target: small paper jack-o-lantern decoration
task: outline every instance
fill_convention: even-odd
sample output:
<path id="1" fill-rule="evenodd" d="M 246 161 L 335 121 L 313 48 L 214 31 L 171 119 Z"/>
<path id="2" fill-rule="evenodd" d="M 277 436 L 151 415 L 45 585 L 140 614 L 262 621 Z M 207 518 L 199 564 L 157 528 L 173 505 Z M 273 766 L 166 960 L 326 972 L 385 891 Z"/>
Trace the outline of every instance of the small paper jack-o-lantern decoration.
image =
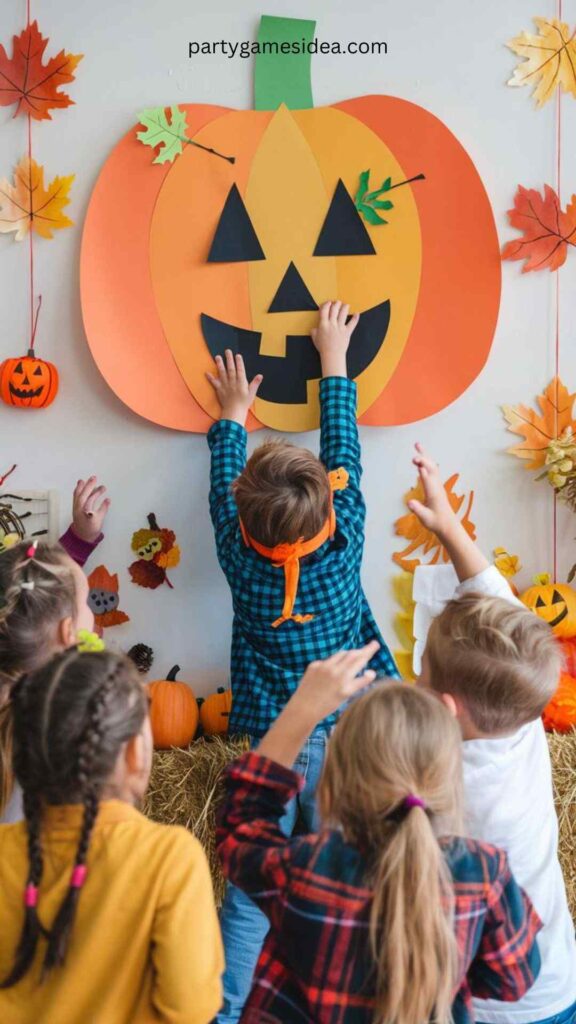
<path id="1" fill-rule="evenodd" d="M 232 706 L 232 691 L 219 686 L 217 692 L 204 699 L 199 699 L 200 723 L 205 735 L 227 735 L 229 727 L 229 719 Z"/>
<path id="2" fill-rule="evenodd" d="M 177 680 L 176 676 L 179 671 L 179 666 L 174 666 L 168 674 L 165 680 L 158 680 L 150 683 L 148 689 L 151 700 L 150 717 L 154 746 L 158 749 L 167 749 L 171 747 L 187 747 L 195 736 L 199 720 L 199 712 L 196 698 L 191 688 L 185 683 Z"/>
<path id="3" fill-rule="evenodd" d="M 53 402 L 58 391 L 59 381 L 58 372 L 54 364 L 38 358 L 31 347 L 26 356 L 6 359 L 0 366 L 0 397 L 6 404 L 21 408 L 46 408 Z"/>
<path id="4" fill-rule="evenodd" d="M 534 585 L 521 595 L 521 601 L 532 611 L 549 624 L 556 636 L 560 638 L 568 638 L 576 635 L 576 591 L 567 584 L 557 583 L 552 583 L 548 574 L 542 574 L 534 578 Z"/>
<path id="5" fill-rule="evenodd" d="M 323 301 L 340 298 L 361 315 L 348 352 L 348 373 L 358 385 L 358 415 L 369 425 L 401 424 L 430 416 L 456 399 L 478 375 L 488 357 L 499 307 L 501 257 L 492 212 L 481 180 L 465 150 L 439 119 L 415 104 L 390 96 L 364 96 L 319 109 L 312 106 L 309 59 L 282 52 L 255 55 L 256 109 L 236 110 L 202 104 L 180 104 L 177 112 L 186 138 L 213 151 L 212 156 L 186 144 L 175 158 L 151 167 L 150 149 L 137 141 L 138 127 L 121 141 L 107 161 L 94 191 L 85 224 L 81 263 L 82 306 L 87 336 L 97 365 L 118 396 L 136 411 L 158 423 L 180 429 L 204 431 L 219 414 L 218 404 L 205 375 L 226 347 L 243 354 L 249 375 L 264 374 L 249 425 L 297 431 L 318 427 L 320 362 L 310 335 Z M 300 41 L 308 23 L 282 18 L 281 39 Z M 367 169 L 370 183 L 364 203 L 358 198 Z M 233 154 L 234 164 L 213 154 Z M 471 211 L 463 231 L 463 210 Z"/>

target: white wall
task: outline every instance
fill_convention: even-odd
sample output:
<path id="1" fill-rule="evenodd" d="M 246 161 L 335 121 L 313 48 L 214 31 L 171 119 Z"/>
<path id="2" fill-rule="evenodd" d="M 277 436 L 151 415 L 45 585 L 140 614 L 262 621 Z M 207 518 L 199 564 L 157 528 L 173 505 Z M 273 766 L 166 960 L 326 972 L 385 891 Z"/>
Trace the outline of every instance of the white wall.
<path id="1" fill-rule="evenodd" d="M 433 0 L 318 2 L 268 0 L 266 6 L 222 0 L 202 5 L 185 0 L 74 0 L 33 0 L 32 9 L 44 33 L 51 36 L 50 54 L 61 48 L 86 54 L 70 92 L 77 105 L 33 127 L 35 156 L 50 176 L 76 172 L 70 213 L 77 226 L 36 244 L 37 289 L 44 297 L 37 345 L 43 357 L 56 361 L 62 373 L 61 393 L 51 409 L 34 415 L 0 406 L 0 473 L 15 461 L 20 467 L 10 482 L 19 487 L 57 487 L 64 509 L 77 476 L 96 472 L 107 482 L 114 502 L 99 559 L 121 574 L 121 596 L 133 622 L 106 634 L 125 648 L 139 639 L 154 646 L 159 675 L 177 660 L 200 694 L 227 678 L 231 608 L 227 588 L 217 566 L 207 510 L 208 451 L 204 437 L 171 433 L 134 416 L 116 399 L 95 369 L 83 335 L 79 301 L 78 266 L 82 222 L 91 190 L 107 154 L 143 107 L 182 102 L 214 102 L 243 107 L 251 104 L 252 62 L 218 56 L 187 60 L 188 39 L 254 39 L 260 13 L 317 18 L 319 38 L 388 41 L 387 57 L 315 56 L 312 70 L 316 106 L 373 91 L 395 94 L 425 106 L 446 122 L 472 155 L 491 199 L 502 241 L 512 237 L 505 218 L 518 183 L 537 188 L 555 183 L 553 103 L 537 112 L 525 91 L 505 87 L 516 61 L 504 42 L 530 26 L 533 13 L 555 16 L 556 0 L 542 0 L 536 9 L 528 0 Z M 533 572 L 552 569 L 552 492 L 503 452 L 513 437 L 505 431 L 498 405 L 531 400 L 553 376 L 555 276 L 549 273 L 521 275 L 519 263 L 503 265 L 503 293 L 499 324 L 490 360 L 479 380 L 452 406 L 425 423 L 392 429 L 363 429 L 365 488 L 369 508 L 365 586 L 377 616 L 392 644 L 391 553 L 397 548 L 391 525 L 402 511 L 401 496 L 415 477 L 409 462 L 412 443 L 420 438 L 437 455 L 445 472 L 461 471 L 463 487 L 477 489 L 473 517 L 486 550 L 502 544 L 523 557 L 526 581 Z M 177 533 L 185 557 L 171 576 L 176 589 L 150 592 L 134 587 L 127 578 L 131 535 L 151 510 Z M 0 356 L 21 354 L 28 336 L 27 245 L 0 235 Z M 561 272 L 561 375 L 576 391 L 576 251 Z M 0 109 L 0 175 L 7 175 L 25 149 L 25 121 L 11 119 L 12 109 Z M 576 189 L 576 102 L 569 96 L 563 100 L 563 201 Z M 560 510 L 560 578 L 576 559 L 576 518 Z M 23 26 L 25 3 L 2 4 L 0 37 L 4 43 Z M 564 20 L 576 23 L 576 0 L 564 3 Z M 301 439 L 314 446 L 315 436 Z"/>

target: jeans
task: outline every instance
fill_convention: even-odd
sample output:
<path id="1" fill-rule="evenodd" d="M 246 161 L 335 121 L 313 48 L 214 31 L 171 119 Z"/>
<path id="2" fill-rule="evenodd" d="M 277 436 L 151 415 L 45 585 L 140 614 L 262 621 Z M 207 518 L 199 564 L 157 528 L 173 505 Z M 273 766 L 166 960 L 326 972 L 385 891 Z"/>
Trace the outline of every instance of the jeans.
<path id="1" fill-rule="evenodd" d="M 220 918 L 226 958 L 226 967 L 223 979 L 224 999 L 222 1009 L 216 1019 L 219 1024 L 237 1024 L 251 989 L 253 975 L 261 949 L 269 927 L 267 919 L 252 900 L 234 885 L 228 883 Z M 286 835 L 292 835 L 298 816 L 302 818 L 306 832 L 317 831 L 319 824 L 315 799 L 315 794 L 322 770 L 328 737 L 326 732 L 317 729 L 305 744 L 294 765 L 294 770 L 304 777 L 305 785 L 299 796 L 288 804 L 280 825 Z"/>
<path id="2" fill-rule="evenodd" d="M 533 1022 L 533 1024 L 576 1024 L 576 1003 L 575 1003 L 564 1011 L 552 1017 L 547 1018 L 537 1022 Z"/>

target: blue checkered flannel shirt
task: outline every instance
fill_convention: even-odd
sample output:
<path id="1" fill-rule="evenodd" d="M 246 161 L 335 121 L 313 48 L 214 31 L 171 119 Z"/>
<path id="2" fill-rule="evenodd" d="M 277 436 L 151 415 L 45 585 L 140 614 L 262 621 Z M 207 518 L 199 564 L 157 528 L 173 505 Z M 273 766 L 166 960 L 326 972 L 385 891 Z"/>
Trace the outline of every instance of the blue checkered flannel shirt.
<path id="1" fill-rule="evenodd" d="M 219 562 L 231 589 L 234 614 L 231 659 L 232 708 L 229 731 L 259 737 L 264 734 L 286 704 L 310 662 L 326 658 L 340 650 L 357 648 L 376 638 L 382 645 L 370 664 L 379 674 L 399 679 L 395 662 L 378 628 L 363 591 L 360 576 L 364 543 L 365 503 L 360 489 L 361 455 L 356 418 L 356 384 L 351 380 L 335 377 L 323 379 L 320 384 L 321 422 L 320 457 L 328 472 L 343 466 L 349 473 L 348 487 L 333 494 L 337 525 L 335 538 L 301 561 L 299 584 L 294 612 L 315 615 L 307 624 L 288 621 L 275 629 L 270 624 L 281 614 L 284 600 L 284 571 L 243 543 L 231 484 L 245 468 L 247 433 L 241 425 L 224 419 L 213 425 L 208 434 L 211 457 L 210 507 Z M 329 730 L 338 716 L 330 716 L 323 724 Z"/>

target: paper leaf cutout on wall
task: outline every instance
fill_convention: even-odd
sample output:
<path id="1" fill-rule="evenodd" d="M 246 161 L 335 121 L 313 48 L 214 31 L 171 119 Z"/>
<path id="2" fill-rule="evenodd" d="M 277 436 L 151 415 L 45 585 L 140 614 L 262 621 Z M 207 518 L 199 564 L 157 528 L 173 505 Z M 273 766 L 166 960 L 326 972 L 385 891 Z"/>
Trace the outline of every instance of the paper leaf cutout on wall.
<path id="1" fill-rule="evenodd" d="M 137 132 L 137 137 L 143 144 L 159 150 L 153 162 L 155 164 L 161 164 L 173 160 L 182 153 L 183 145 L 187 142 L 186 135 L 187 124 L 186 119 L 186 114 L 175 105 L 170 108 L 170 121 L 164 107 L 148 108 L 139 113 L 139 123 L 144 126 L 144 131 Z"/>
<path id="2" fill-rule="evenodd" d="M 358 210 L 370 224 L 376 225 L 381 224 L 385 224 L 388 222 L 376 211 L 381 210 L 389 210 L 393 208 L 393 203 L 389 200 L 384 200 L 379 198 L 384 194 L 390 190 L 392 178 L 388 177 L 384 180 L 380 188 L 369 192 L 369 186 L 370 170 L 365 170 L 360 175 L 359 184 L 357 192 L 355 196 L 355 204 Z"/>
<path id="3" fill-rule="evenodd" d="M 449 556 L 434 533 L 424 527 L 414 513 L 410 512 L 397 520 L 394 526 L 396 535 L 408 539 L 409 543 L 402 551 L 393 553 L 393 561 L 407 572 L 412 573 L 422 562 L 421 557 L 412 558 L 408 557 L 422 548 L 421 555 L 433 554 L 426 564 L 435 564 L 441 561 L 445 563 L 449 562 Z M 461 524 L 472 539 L 476 539 L 475 526 L 470 517 L 474 496 L 474 490 L 469 493 L 467 501 L 465 495 L 457 495 L 453 490 L 459 478 L 459 474 L 454 474 L 445 482 L 444 487 L 451 507 L 455 513 L 459 514 L 465 501 L 466 505 L 464 513 L 460 518 Z M 405 504 L 412 500 L 425 501 L 424 489 L 419 481 L 404 497 Z"/>
<path id="4" fill-rule="evenodd" d="M 42 63 L 49 39 L 43 37 L 35 20 L 18 35 L 13 37 L 13 53 L 11 59 L 0 43 L 0 106 L 18 105 L 13 116 L 21 114 L 28 115 L 37 120 L 52 119 L 49 110 L 66 108 L 74 103 L 67 94 L 61 91 L 62 86 L 74 80 L 76 67 L 84 55 L 67 54 L 63 49 L 46 63 Z"/>
<path id="5" fill-rule="evenodd" d="M 119 588 L 118 575 L 109 573 L 105 566 L 101 565 L 95 568 L 88 577 L 89 594 L 88 599 L 88 604 L 94 615 L 96 632 L 101 637 L 104 628 L 120 625 L 130 621 L 129 615 L 119 609 Z"/>
<path id="6" fill-rule="evenodd" d="M 514 87 L 527 85 L 533 87 L 533 96 L 538 107 L 542 107 L 555 93 L 556 89 L 560 88 L 576 97 L 576 30 L 571 31 L 567 24 L 558 20 L 535 17 L 534 22 L 538 30 L 538 34 L 524 32 L 506 44 L 514 53 L 524 59 L 515 70 L 513 75 L 507 84 Z"/>
<path id="7" fill-rule="evenodd" d="M 540 409 L 540 413 L 522 404 L 515 406 L 503 406 L 502 410 L 510 431 L 523 437 L 523 442 L 508 449 L 508 453 L 526 461 L 526 468 L 530 470 L 544 466 L 548 445 L 568 428 L 575 429 L 576 423 L 573 419 L 572 411 L 576 394 L 571 394 L 559 378 L 554 378 L 543 392 L 536 400 Z"/>
<path id="8" fill-rule="evenodd" d="M 548 268 L 552 271 L 558 269 L 565 261 L 569 246 L 576 246 L 576 195 L 572 196 L 571 203 L 562 211 L 558 195 L 550 186 L 544 185 L 544 198 L 538 190 L 529 189 L 519 186 L 514 199 L 514 208 L 507 211 L 510 224 L 523 233 L 523 237 L 508 242 L 502 249 L 502 260 L 526 260 L 522 269 L 523 273 Z"/>
<path id="9" fill-rule="evenodd" d="M 32 228 L 41 237 L 52 239 L 54 230 L 72 226 L 73 222 L 61 212 L 70 203 L 69 191 L 75 176 L 55 177 L 45 189 L 44 182 L 44 168 L 26 156 L 21 159 L 14 172 L 14 184 L 10 183 L 7 179 L 0 179 L 0 233 L 15 232 L 15 241 L 21 241 Z"/>
<path id="10" fill-rule="evenodd" d="M 131 544 L 132 550 L 137 554 L 138 558 L 128 569 L 132 580 L 135 584 L 150 589 L 155 589 L 165 583 L 172 589 L 172 585 L 167 575 L 167 569 L 177 566 L 180 561 L 180 548 L 175 544 L 176 538 L 174 531 L 159 528 L 155 514 L 148 514 L 149 527 L 138 530 L 133 534 Z"/>

